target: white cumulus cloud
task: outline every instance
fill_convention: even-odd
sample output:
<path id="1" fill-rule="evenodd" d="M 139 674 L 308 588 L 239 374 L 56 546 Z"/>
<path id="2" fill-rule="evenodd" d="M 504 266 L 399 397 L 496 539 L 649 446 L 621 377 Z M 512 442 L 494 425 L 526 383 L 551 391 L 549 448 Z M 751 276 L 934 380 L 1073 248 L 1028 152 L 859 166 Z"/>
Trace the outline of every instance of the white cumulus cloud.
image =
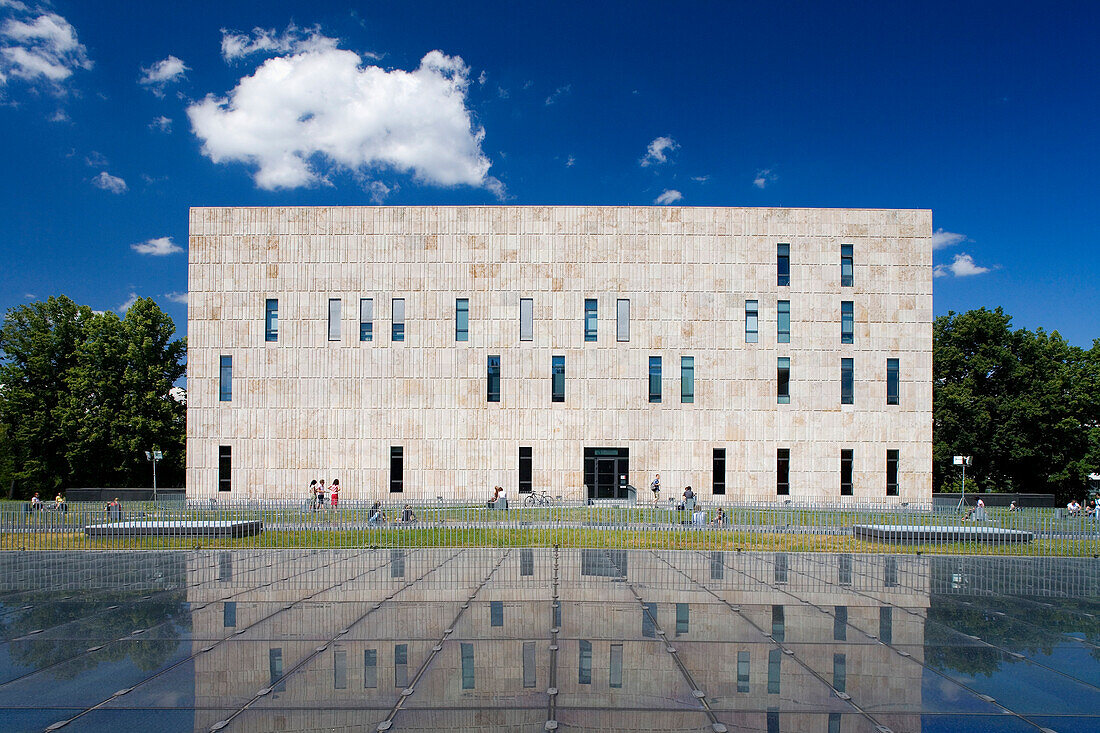
<path id="1" fill-rule="evenodd" d="M 149 129 L 166 133 L 170 133 L 173 120 L 166 116 L 162 115 L 153 119 L 148 125 Z"/>
<path id="2" fill-rule="evenodd" d="M 0 28 L 0 84 L 5 83 L 9 77 L 20 78 L 29 82 L 41 82 L 56 88 L 78 69 L 91 69 L 92 63 L 88 58 L 86 48 L 78 41 L 75 29 L 64 17 L 52 12 L 31 13 L 23 3 L 8 2 L 3 5 L 10 8 L 18 17 L 9 17 Z"/>
<path id="3" fill-rule="evenodd" d="M 173 242 L 170 236 L 151 239 L 144 242 L 132 244 L 131 249 L 140 254 L 158 256 L 163 256 L 175 253 L 182 252 L 182 248 Z"/>
<path id="4" fill-rule="evenodd" d="M 238 60 L 254 54 L 271 55 L 279 55 L 337 48 L 338 40 L 321 35 L 318 28 L 300 29 L 291 23 L 281 35 L 273 29 L 254 28 L 251 34 L 239 33 L 222 29 L 221 49 L 223 58 L 228 62 Z"/>
<path id="5" fill-rule="evenodd" d="M 682 200 L 683 196 L 680 191 L 672 189 L 665 189 L 654 201 L 655 204 L 660 205 L 669 205 Z"/>
<path id="6" fill-rule="evenodd" d="M 255 168 L 254 181 L 262 190 L 287 189 L 326 183 L 331 170 L 345 170 L 367 177 L 383 168 L 410 174 L 420 182 L 443 186 L 467 185 L 481 187 L 502 195 L 501 183 L 487 174 L 491 164 L 480 148 L 485 134 L 465 105 L 470 71 L 461 58 L 434 50 L 426 54 L 413 72 L 364 64 L 360 54 L 328 45 L 316 45 L 287 56 L 268 59 L 224 97 L 209 96 L 187 108 L 193 131 L 202 142 L 202 152 L 215 163 L 239 162 Z M 231 54 L 244 54 L 238 46 L 231 45 Z"/>
<path id="7" fill-rule="evenodd" d="M 139 297 L 136 292 L 131 292 L 128 297 L 123 303 L 118 306 L 117 310 L 122 313 L 124 313 L 133 305 Z"/>
<path id="8" fill-rule="evenodd" d="M 990 271 L 990 268 L 981 266 L 976 264 L 972 256 L 966 253 L 956 254 L 951 264 L 941 264 L 934 267 L 933 273 L 934 277 L 942 277 L 947 276 L 964 277 L 982 274 Z"/>
<path id="9" fill-rule="evenodd" d="M 753 183 L 754 186 L 760 189 L 764 189 L 769 183 L 773 182 L 778 178 L 773 173 L 771 169 L 760 169 L 754 178 Z"/>
<path id="10" fill-rule="evenodd" d="M 936 250 L 957 245 L 969 240 L 967 236 L 963 234 L 944 231 L 941 227 L 932 234 L 932 249 Z"/>
<path id="11" fill-rule="evenodd" d="M 667 162 L 669 153 L 679 148 L 679 144 L 673 139 L 667 136 L 660 136 L 651 141 L 647 147 L 646 155 L 640 161 L 640 166 L 645 167 L 661 164 Z"/>
<path id="12" fill-rule="evenodd" d="M 127 191 L 128 187 L 124 179 L 110 174 L 106 171 L 102 171 L 96 176 L 92 180 L 93 185 L 103 190 L 116 194 L 121 194 Z"/>
<path id="13" fill-rule="evenodd" d="M 187 304 L 188 302 L 188 292 L 178 292 L 174 291 L 172 292 L 164 293 L 164 298 L 174 303 Z"/>
<path id="14" fill-rule="evenodd" d="M 158 96 L 163 96 L 163 91 L 165 86 L 181 79 L 189 68 L 182 60 L 170 54 L 168 57 L 147 67 L 141 67 L 142 74 L 139 80 L 140 85 L 149 87 Z"/>

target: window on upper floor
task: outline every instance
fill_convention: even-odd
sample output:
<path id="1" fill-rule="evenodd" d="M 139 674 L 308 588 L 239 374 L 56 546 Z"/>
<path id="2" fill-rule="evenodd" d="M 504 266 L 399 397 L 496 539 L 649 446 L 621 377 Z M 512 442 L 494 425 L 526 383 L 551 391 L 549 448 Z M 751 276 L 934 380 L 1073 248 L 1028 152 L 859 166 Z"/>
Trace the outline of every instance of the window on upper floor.
<path id="1" fill-rule="evenodd" d="M 219 366 L 219 401 L 226 402 L 232 401 L 232 391 L 233 369 L 232 356 L 228 355 L 221 355 Z"/>
<path id="2" fill-rule="evenodd" d="M 747 300 L 745 304 L 745 343 L 757 343 L 759 340 L 759 325 L 758 300 Z"/>
<path id="3" fill-rule="evenodd" d="M 500 402 L 501 392 L 500 355 L 490 355 L 487 359 L 487 402 Z"/>
<path id="4" fill-rule="evenodd" d="M 900 400 L 900 373 L 899 358 L 888 359 L 886 371 L 886 403 L 889 405 L 898 405 Z"/>
<path id="5" fill-rule="evenodd" d="M 328 301 L 328 341 L 339 341 L 341 338 L 341 309 L 342 303 L 341 299 L 331 297 Z"/>
<path id="6" fill-rule="evenodd" d="M 790 300 L 781 300 L 777 302 L 777 343 L 790 343 L 791 333 L 790 304 Z"/>
<path id="7" fill-rule="evenodd" d="M 684 356 L 681 359 L 681 403 L 693 403 L 695 394 L 695 378 L 694 357 Z"/>
<path id="8" fill-rule="evenodd" d="M 524 298 L 520 300 L 520 341 L 533 341 L 533 299 Z"/>
<path id="9" fill-rule="evenodd" d="M 616 338 L 618 342 L 630 342 L 630 299 L 618 299 L 616 312 Z"/>
<path id="10" fill-rule="evenodd" d="M 455 341 L 469 341 L 469 300 L 465 298 L 458 298 L 456 302 Z"/>
<path id="11" fill-rule="evenodd" d="M 584 304 L 584 340 L 587 342 L 597 342 L 597 299 L 585 299 Z"/>
<path id="12" fill-rule="evenodd" d="M 841 358 L 841 404 L 854 404 L 854 359 L 850 358 Z"/>
<path id="13" fill-rule="evenodd" d="M 850 344 L 854 343 L 854 305 L 853 301 L 842 301 L 841 306 L 841 344 Z"/>
<path id="14" fill-rule="evenodd" d="M 362 342 L 368 342 L 373 340 L 373 298 L 361 298 L 359 310 L 359 340 Z"/>
<path id="15" fill-rule="evenodd" d="M 649 403 L 660 403 L 662 399 L 661 368 L 661 356 L 651 356 L 649 359 Z"/>
<path id="16" fill-rule="evenodd" d="M 278 339 L 278 299 L 266 299 L 265 306 L 265 341 L 270 342 L 276 342 Z"/>
<path id="17" fill-rule="evenodd" d="M 405 299 L 394 298 L 391 305 L 392 313 L 391 341 L 396 342 L 403 342 L 405 339 Z"/>
<path id="18" fill-rule="evenodd" d="M 777 360 L 777 404 L 790 404 L 790 357 L 779 357 Z"/>
<path id="19" fill-rule="evenodd" d="M 552 356 L 552 402 L 565 402 L 565 358 L 563 354 L 556 356 Z"/>
<path id="20" fill-rule="evenodd" d="M 790 245 L 786 243 L 781 243 L 777 245 L 777 284 L 780 286 L 790 286 Z"/>
<path id="21" fill-rule="evenodd" d="M 841 287 L 849 287 L 853 286 L 854 273 L 853 272 L 853 244 L 841 244 Z"/>

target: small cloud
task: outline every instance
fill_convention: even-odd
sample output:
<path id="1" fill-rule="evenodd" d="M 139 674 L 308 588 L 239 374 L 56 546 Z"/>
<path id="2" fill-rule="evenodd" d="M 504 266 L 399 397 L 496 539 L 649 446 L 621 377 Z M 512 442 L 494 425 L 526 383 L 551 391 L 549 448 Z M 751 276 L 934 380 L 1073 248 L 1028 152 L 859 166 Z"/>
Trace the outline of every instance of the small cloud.
<path id="1" fill-rule="evenodd" d="M 127 191 L 128 187 L 124 179 L 112 175 L 106 171 L 102 171 L 95 177 L 92 180 L 93 185 L 103 190 L 116 194 L 121 194 Z"/>
<path id="2" fill-rule="evenodd" d="M 175 253 L 182 252 L 182 248 L 173 242 L 171 236 L 151 239 L 144 242 L 132 244 L 130 248 L 139 254 L 157 256 L 163 256 Z"/>
<path id="3" fill-rule="evenodd" d="M 990 271 L 990 268 L 977 265 L 972 256 L 966 253 L 960 253 L 955 255 L 954 259 L 950 265 L 941 264 L 934 267 L 933 274 L 934 277 L 942 277 L 946 276 L 965 277 L 986 273 Z"/>
<path id="4" fill-rule="evenodd" d="M 575 157 L 570 154 L 565 162 L 565 167 L 573 167 L 575 164 Z"/>
<path id="5" fill-rule="evenodd" d="M 548 106 L 555 104 L 560 98 L 570 93 L 571 91 L 571 84 L 567 84 L 567 85 L 559 87 L 545 99 L 545 105 Z"/>
<path id="6" fill-rule="evenodd" d="M 695 176 L 690 179 L 696 182 L 701 183 L 709 182 L 710 177 L 709 175 L 705 175 L 701 176 Z"/>
<path id="7" fill-rule="evenodd" d="M 148 125 L 149 129 L 166 133 L 170 133 L 173 120 L 166 116 L 162 115 L 153 119 Z"/>
<path id="8" fill-rule="evenodd" d="M 85 158 L 85 162 L 87 166 L 95 168 L 103 168 L 109 165 L 107 158 L 103 154 L 93 150 Z"/>
<path id="9" fill-rule="evenodd" d="M 131 292 L 129 296 L 123 303 L 118 306 L 117 310 L 122 313 L 125 313 L 136 301 L 139 297 L 135 292 Z"/>
<path id="10" fill-rule="evenodd" d="M 498 98 L 503 99 L 508 99 L 510 95 L 508 90 L 498 85 L 497 90 L 497 94 Z"/>
<path id="11" fill-rule="evenodd" d="M 486 73 L 483 69 L 479 75 L 477 80 L 479 85 L 484 86 L 488 78 Z"/>
<path id="12" fill-rule="evenodd" d="M 661 205 L 669 205 L 682 200 L 683 196 L 679 190 L 667 189 L 654 200 L 654 204 Z"/>
<path id="13" fill-rule="evenodd" d="M 642 167 L 647 167 L 662 164 L 668 161 L 668 153 L 674 151 L 680 147 L 676 141 L 670 137 L 666 136 L 660 136 L 651 141 L 647 147 L 646 155 L 639 162 Z"/>
<path id="14" fill-rule="evenodd" d="M 944 231 L 941 227 L 932 234 L 932 249 L 936 250 L 957 245 L 970 240 L 965 234 Z"/>
<path id="15" fill-rule="evenodd" d="M 393 189 L 380 181 L 372 181 L 366 186 L 366 190 L 370 195 L 372 202 L 376 204 L 381 204 L 391 192 Z"/>
<path id="16" fill-rule="evenodd" d="M 163 297 L 171 302 L 183 304 L 188 304 L 188 292 L 177 292 L 173 291 L 173 292 L 164 293 Z"/>
<path id="17" fill-rule="evenodd" d="M 182 60 L 170 54 L 168 57 L 148 67 L 141 67 L 142 75 L 139 80 L 139 84 L 148 87 L 158 96 L 163 96 L 165 86 L 181 79 L 189 68 Z"/>
<path id="18" fill-rule="evenodd" d="M 148 185 L 151 185 L 168 180 L 168 176 L 163 176 L 155 177 L 148 174 L 143 173 L 141 176 L 142 180 Z"/>
<path id="19" fill-rule="evenodd" d="M 24 293 L 24 298 L 31 300 L 35 299 L 36 296 L 32 293 Z"/>
<path id="20" fill-rule="evenodd" d="M 292 23 L 281 35 L 273 29 L 254 28 L 251 34 L 237 33 L 222 29 L 222 40 L 221 47 L 223 59 L 227 62 L 238 60 L 254 54 L 274 55 L 336 49 L 338 40 L 322 35 L 319 28 L 301 29 Z M 363 54 L 376 58 L 373 54 Z"/>
<path id="21" fill-rule="evenodd" d="M 49 118 L 51 122 L 55 122 L 57 123 L 70 121 L 68 114 L 63 109 L 57 109 L 53 115 Z"/>
<path id="22" fill-rule="evenodd" d="M 523 83 L 522 89 L 526 90 L 532 87 L 534 82 L 532 80 L 528 80 Z"/>
<path id="23" fill-rule="evenodd" d="M 757 172 L 752 184 L 759 189 L 763 189 L 768 185 L 778 179 L 777 177 L 772 171 L 772 169 L 760 169 Z"/>

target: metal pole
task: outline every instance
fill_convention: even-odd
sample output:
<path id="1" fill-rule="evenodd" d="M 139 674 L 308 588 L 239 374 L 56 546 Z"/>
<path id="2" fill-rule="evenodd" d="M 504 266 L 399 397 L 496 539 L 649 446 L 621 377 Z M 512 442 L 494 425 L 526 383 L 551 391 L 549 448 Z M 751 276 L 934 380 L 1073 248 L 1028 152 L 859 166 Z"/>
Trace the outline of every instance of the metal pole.
<path id="1" fill-rule="evenodd" d="M 157 501 L 157 490 L 156 471 L 156 467 L 157 461 L 154 453 L 153 462 L 153 481 L 154 499 L 154 503 L 158 502 Z"/>

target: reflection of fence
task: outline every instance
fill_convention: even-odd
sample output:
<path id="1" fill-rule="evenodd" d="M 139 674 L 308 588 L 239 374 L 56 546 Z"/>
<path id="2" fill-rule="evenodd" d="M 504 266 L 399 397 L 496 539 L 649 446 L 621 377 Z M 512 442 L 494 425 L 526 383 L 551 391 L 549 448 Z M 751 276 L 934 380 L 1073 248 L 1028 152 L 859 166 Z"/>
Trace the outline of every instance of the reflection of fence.
<path id="1" fill-rule="evenodd" d="M 401 547 L 498 546 L 698 549 L 787 551 L 989 553 L 1056 556 L 1100 554 L 1100 525 L 1094 516 L 1062 517 L 1056 511 L 988 509 L 985 521 L 966 520 L 961 513 L 892 506 L 854 505 L 722 504 L 723 521 L 719 521 L 717 505 L 705 505 L 694 514 L 667 506 L 604 506 L 562 505 L 500 509 L 439 503 L 413 505 L 409 522 L 402 501 L 383 506 L 384 519 L 372 518 L 370 502 L 340 502 L 339 508 L 313 507 L 306 501 L 238 502 L 227 504 L 194 501 L 185 503 L 134 503 L 124 505 L 120 512 L 108 514 L 102 505 L 73 503 L 66 512 L 27 511 L 21 503 L 0 504 L 0 549 L 160 549 L 202 546 L 265 547 Z M 881 525 L 941 529 L 946 542 L 919 541 L 901 544 L 855 536 L 854 525 Z M 180 531 L 181 523 L 263 523 L 263 533 L 249 537 L 210 537 L 196 525 L 195 532 Z M 1032 532 L 1034 541 L 1022 543 L 986 533 L 968 535 L 965 531 L 977 527 Z M 921 531 L 908 534 L 925 538 L 937 533 Z"/>

